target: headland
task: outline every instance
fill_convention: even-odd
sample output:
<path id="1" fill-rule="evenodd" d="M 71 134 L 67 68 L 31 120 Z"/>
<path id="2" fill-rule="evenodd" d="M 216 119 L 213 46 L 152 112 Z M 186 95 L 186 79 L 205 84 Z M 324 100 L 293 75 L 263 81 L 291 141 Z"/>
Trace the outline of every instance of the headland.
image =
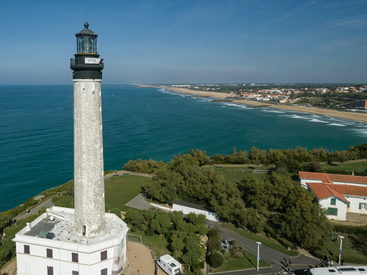
<path id="1" fill-rule="evenodd" d="M 311 107 L 299 105 L 288 105 L 267 103 L 256 101 L 243 99 L 239 98 L 232 94 L 216 92 L 204 91 L 193 90 L 185 88 L 172 87 L 168 86 L 148 85 L 138 85 L 141 87 L 149 87 L 162 88 L 170 90 L 176 92 L 184 94 L 189 94 L 196 95 L 202 97 L 210 97 L 214 99 L 218 99 L 222 101 L 230 102 L 238 104 L 242 104 L 254 107 L 260 107 L 273 108 L 291 111 L 308 113 L 333 117 L 349 120 L 357 121 L 362 122 L 367 124 L 367 113 L 346 111 L 341 111 L 324 108 Z"/>

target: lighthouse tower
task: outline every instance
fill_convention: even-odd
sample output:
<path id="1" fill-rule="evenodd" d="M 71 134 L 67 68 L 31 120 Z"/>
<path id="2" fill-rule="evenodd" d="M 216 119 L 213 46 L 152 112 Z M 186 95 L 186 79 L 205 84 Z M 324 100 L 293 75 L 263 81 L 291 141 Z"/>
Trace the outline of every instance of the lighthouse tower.
<path id="1" fill-rule="evenodd" d="M 16 244 L 17 264 L 17 274 L 62 275 L 68 274 L 77 275 L 102 275 L 121 274 L 127 265 L 127 253 L 126 246 L 128 227 L 119 217 L 111 213 L 105 213 L 103 151 L 102 130 L 101 86 L 103 63 L 97 52 L 97 35 L 89 29 L 89 24 L 85 22 L 83 30 L 76 34 L 77 42 L 77 52 L 71 60 L 70 66 L 73 71 L 74 91 L 74 199 L 75 209 L 54 206 L 18 232 L 13 240 Z"/>
<path id="2" fill-rule="evenodd" d="M 71 69 L 73 70 L 74 92 L 74 184 L 75 188 L 74 192 L 75 202 L 75 231 L 81 235 L 86 236 L 96 236 L 104 232 L 105 226 L 104 180 L 102 128 L 101 86 L 103 63 L 103 59 L 100 59 L 97 53 L 97 36 L 99 36 L 89 29 L 89 25 L 86 21 L 84 25 L 85 29 L 76 34 L 77 42 L 77 52 L 75 55 L 75 59 L 71 59 Z"/>

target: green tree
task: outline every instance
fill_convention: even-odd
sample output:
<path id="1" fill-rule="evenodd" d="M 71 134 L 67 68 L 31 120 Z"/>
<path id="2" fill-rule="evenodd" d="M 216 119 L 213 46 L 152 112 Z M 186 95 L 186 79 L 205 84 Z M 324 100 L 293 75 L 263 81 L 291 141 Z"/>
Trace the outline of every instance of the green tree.
<path id="1" fill-rule="evenodd" d="M 199 166 L 201 166 L 209 164 L 210 159 L 206 152 L 207 151 L 202 151 L 197 149 L 195 150 L 191 149 L 190 151 L 190 155 L 195 159 L 198 161 Z"/>
<path id="2" fill-rule="evenodd" d="M 185 246 L 185 239 L 187 235 L 187 233 L 186 232 L 178 231 L 174 231 L 171 236 L 170 239 L 171 242 L 169 246 L 171 250 L 177 258 L 181 258 L 183 252 L 182 252 Z"/>
<path id="3" fill-rule="evenodd" d="M 222 266 L 224 262 L 224 258 L 222 254 L 218 252 L 216 252 L 212 254 L 209 257 L 209 262 L 210 266 L 213 266 L 211 267 L 216 268 Z"/>
<path id="4" fill-rule="evenodd" d="M 219 227 L 213 227 L 209 230 L 208 235 L 208 245 L 207 243 L 208 254 L 211 254 L 218 251 L 221 251 L 221 246 L 220 242 L 221 238 L 220 233 L 222 232 L 217 228 Z"/>
<path id="5" fill-rule="evenodd" d="M 202 254 L 202 251 L 200 245 L 200 240 L 198 236 L 194 234 L 189 234 L 189 235 L 185 237 L 185 246 L 183 252 L 182 259 L 185 264 L 188 265 L 188 268 L 191 272 L 192 268 L 191 267 L 199 264 L 200 262 L 200 258 Z"/>

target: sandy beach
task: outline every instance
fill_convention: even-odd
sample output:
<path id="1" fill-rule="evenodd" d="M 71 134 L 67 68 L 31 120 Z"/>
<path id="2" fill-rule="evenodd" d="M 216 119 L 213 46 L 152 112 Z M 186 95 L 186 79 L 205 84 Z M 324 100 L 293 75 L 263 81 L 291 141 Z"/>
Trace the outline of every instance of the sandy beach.
<path id="1" fill-rule="evenodd" d="M 186 88 L 167 87 L 163 86 L 143 85 L 138 86 L 145 87 L 150 87 L 163 88 L 180 93 L 198 95 L 198 96 L 207 97 L 217 98 L 221 100 L 224 100 L 235 103 L 244 104 L 255 107 L 264 107 L 280 109 L 308 113 L 322 115 L 344 119 L 357 121 L 367 123 L 367 113 L 352 112 L 346 111 L 340 111 L 328 109 L 324 109 L 315 107 L 308 107 L 304 106 L 288 105 L 274 104 L 257 101 L 248 100 L 236 98 L 231 94 L 226 93 L 212 92 L 191 90 Z"/>

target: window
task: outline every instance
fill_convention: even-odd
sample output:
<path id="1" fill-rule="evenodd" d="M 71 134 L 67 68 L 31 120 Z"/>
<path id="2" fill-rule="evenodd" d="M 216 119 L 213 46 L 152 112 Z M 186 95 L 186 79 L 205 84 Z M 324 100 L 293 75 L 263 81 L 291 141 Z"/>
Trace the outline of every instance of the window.
<path id="1" fill-rule="evenodd" d="M 337 208 L 330 208 L 329 206 L 328 211 L 328 215 L 332 215 L 337 216 L 338 210 Z"/>
<path id="2" fill-rule="evenodd" d="M 24 245 L 24 253 L 26 254 L 30 254 L 30 246 L 28 245 Z"/>
<path id="3" fill-rule="evenodd" d="M 72 275 L 79 275 L 79 272 L 77 271 L 72 271 Z"/>
<path id="4" fill-rule="evenodd" d="M 107 251 L 102 251 L 101 254 L 101 261 L 108 259 L 107 258 Z"/>
<path id="5" fill-rule="evenodd" d="M 107 268 L 103 269 L 101 271 L 101 275 L 107 275 Z"/>
<path id="6" fill-rule="evenodd" d="M 78 254 L 76 253 L 72 253 L 72 262 L 77 262 L 78 264 Z"/>
<path id="7" fill-rule="evenodd" d="M 51 266 L 47 266 L 47 275 L 53 275 L 54 274 L 53 271 L 53 267 Z"/>
<path id="8" fill-rule="evenodd" d="M 335 198 L 331 198 L 331 200 L 330 204 L 332 205 L 336 205 L 336 199 Z"/>
<path id="9" fill-rule="evenodd" d="M 360 211 L 362 209 L 367 209 L 367 203 L 359 203 L 359 207 Z"/>
<path id="10" fill-rule="evenodd" d="M 49 258 L 53 258 L 53 251 L 54 250 L 50 249 L 45 250 L 47 251 L 47 257 Z"/>

